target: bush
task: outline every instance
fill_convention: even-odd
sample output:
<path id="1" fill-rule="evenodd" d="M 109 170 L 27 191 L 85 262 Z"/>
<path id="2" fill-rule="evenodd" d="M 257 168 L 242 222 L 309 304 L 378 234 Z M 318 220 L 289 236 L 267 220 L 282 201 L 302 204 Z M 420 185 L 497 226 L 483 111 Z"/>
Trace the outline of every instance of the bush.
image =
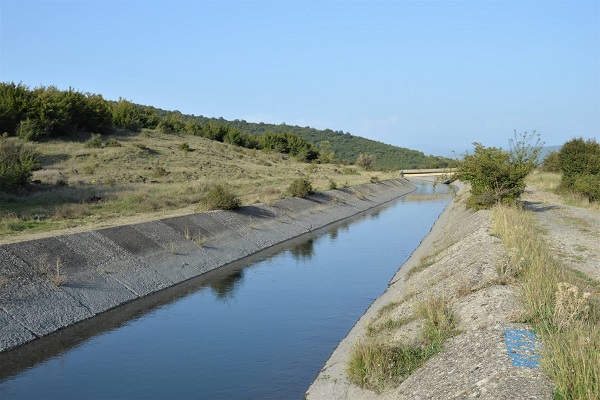
<path id="1" fill-rule="evenodd" d="M 209 187 L 203 202 L 209 210 L 231 210 L 240 207 L 241 201 L 239 198 L 228 186 L 220 184 L 214 184 L 209 186 Z"/>
<path id="2" fill-rule="evenodd" d="M 17 127 L 16 131 L 16 135 L 22 139 L 28 141 L 32 141 L 36 140 L 44 134 L 43 130 L 37 121 L 28 118 L 21 121 Z"/>
<path id="3" fill-rule="evenodd" d="M 373 155 L 360 153 L 357 159 L 356 164 L 363 167 L 367 170 L 370 170 L 375 168 L 375 158 Z"/>
<path id="4" fill-rule="evenodd" d="M 39 154 L 26 144 L 20 139 L 0 136 L 0 191 L 9 192 L 15 192 L 22 186 L 29 182 L 34 171 L 40 169 L 38 161 Z"/>
<path id="5" fill-rule="evenodd" d="M 600 174 L 583 174 L 578 176 L 577 176 L 573 184 L 573 189 L 577 192 L 585 196 L 591 202 L 600 200 Z"/>
<path id="6" fill-rule="evenodd" d="M 188 153 L 191 149 L 188 143 L 186 142 L 182 143 L 178 146 L 178 149 L 186 153 Z"/>
<path id="7" fill-rule="evenodd" d="M 519 137 L 515 131 L 515 139 L 510 141 L 510 151 L 507 152 L 501 149 L 493 147 L 488 148 L 476 142 L 474 154 L 464 154 L 463 159 L 459 164 L 457 174 L 458 179 L 471 183 L 471 196 L 467 203 L 470 208 L 477 209 L 489 208 L 499 202 L 513 202 L 522 194 L 525 188 L 525 178 L 537 165 L 537 160 L 541 147 L 540 141 L 538 136 L 535 144 L 530 144 L 536 133 L 529 135 L 525 132 Z"/>
<path id="8" fill-rule="evenodd" d="M 293 197 L 304 197 L 314 192 L 313 191 L 312 185 L 309 179 L 305 177 L 299 178 L 293 181 L 288 188 L 288 193 Z"/>
<path id="9" fill-rule="evenodd" d="M 544 172 L 560 172 L 561 168 L 560 167 L 560 160 L 558 151 L 554 151 L 547 154 L 547 155 L 542 162 L 541 167 L 540 165 L 540 170 Z"/>
<path id="10" fill-rule="evenodd" d="M 102 148 L 103 146 L 102 140 L 100 134 L 92 134 L 90 139 L 88 139 L 85 143 L 85 147 L 88 148 Z"/>
<path id="11" fill-rule="evenodd" d="M 600 145 L 595 140 L 591 139 L 585 141 L 581 138 L 576 138 L 564 144 L 558 154 L 560 162 L 560 169 L 563 174 L 561 182 L 561 188 L 567 190 L 572 190 L 585 195 L 591 201 L 597 200 L 600 196 L 598 195 L 599 187 L 598 182 L 600 171 Z"/>

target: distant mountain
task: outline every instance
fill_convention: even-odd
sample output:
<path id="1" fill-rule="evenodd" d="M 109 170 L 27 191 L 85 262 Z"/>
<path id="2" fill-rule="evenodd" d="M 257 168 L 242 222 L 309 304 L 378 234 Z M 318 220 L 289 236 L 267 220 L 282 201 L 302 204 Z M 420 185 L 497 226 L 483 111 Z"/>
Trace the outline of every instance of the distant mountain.
<path id="1" fill-rule="evenodd" d="M 548 146 L 544 147 L 541 149 L 538 161 L 541 162 L 545 159 L 548 154 L 555 151 L 559 151 L 561 149 L 562 145 L 558 145 L 560 146 Z"/>

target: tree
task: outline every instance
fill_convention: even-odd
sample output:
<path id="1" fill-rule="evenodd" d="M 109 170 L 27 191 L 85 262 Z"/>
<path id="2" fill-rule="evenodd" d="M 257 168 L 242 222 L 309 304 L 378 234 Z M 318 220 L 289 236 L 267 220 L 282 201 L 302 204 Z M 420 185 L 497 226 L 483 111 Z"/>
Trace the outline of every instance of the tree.
<path id="1" fill-rule="evenodd" d="M 27 119 L 27 110 L 29 109 L 31 100 L 31 92 L 27 86 L 20 83 L 19 84 L 11 83 L 0 83 L 0 135 L 3 133 L 7 133 L 14 136 L 20 121 Z"/>
<path id="2" fill-rule="evenodd" d="M 114 126 L 135 132 L 139 132 L 142 128 L 141 113 L 140 109 L 133 103 L 123 98 L 119 98 L 119 101 L 112 104 L 112 122 Z"/>
<path id="3" fill-rule="evenodd" d="M 157 127 L 161 132 L 166 133 L 184 133 L 186 125 L 181 113 L 177 112 L 169 112 L 160 122 Z"/>

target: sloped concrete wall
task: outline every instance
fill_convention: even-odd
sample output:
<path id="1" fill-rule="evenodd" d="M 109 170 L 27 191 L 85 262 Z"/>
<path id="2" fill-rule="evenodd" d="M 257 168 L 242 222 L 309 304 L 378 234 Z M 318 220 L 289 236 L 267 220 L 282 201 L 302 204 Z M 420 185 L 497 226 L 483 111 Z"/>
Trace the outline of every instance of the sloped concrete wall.
<path id="1" fill-rule="evenodd" d="M 395 180 L 314 194 L 304 198 L 293 198 L 281 200 L 271 205 L 260 204 L 243 207 L 234 211 L 218 211 L 182 216 L 160 220 L 9 244 L 0 246 L 0 353 L 87 319 L 118 306 L 182 282 L 282 242 L 377 206 L 416 190 L 415 185 L 404 179 Z M 63 282 L 58 285 L 54 280 L 58 263 Z"/>

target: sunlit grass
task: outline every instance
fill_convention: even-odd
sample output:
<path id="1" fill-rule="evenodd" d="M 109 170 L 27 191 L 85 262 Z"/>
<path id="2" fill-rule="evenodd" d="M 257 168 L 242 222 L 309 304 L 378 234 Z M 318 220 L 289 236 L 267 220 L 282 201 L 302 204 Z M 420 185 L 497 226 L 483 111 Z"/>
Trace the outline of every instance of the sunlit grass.
<path id="1" fill-rule="evenodd" d="M 431 296 L 416 306 L 414 315 L 400 320 L 389 318 L 383 322 L 367 328 L 369 335 L 354 344 L 350 356 L 347 368 L 347 377 L 355 384 L 375 391 L 379 391 L 388 386 L 397 386 L 431 357 L 442 350 L 444 341 L 457 333 L 457 321 L 451 310 L 450 301 L 446 296 Z M 391 344 L 386 340 L 378 339 L 378 334 L 390 329 L 394 329 L 418 319 L 424 322 L 417 344 L 403 343 Z M 384 310 L 379 313 L 384 315 L 392 306 Z"/>
<path id="2" fill-rule="evenodd" d="M 0 194 L 0 235 L 6 238 L 33 233 L 66 228 L 79 228 L 96 223 L 121 223 L 124 217 L 132 218 L 165 214 L 190 213 L 203 209 L 203 201 L 209 189 L 216 184 L 227 184 L 243 205 L 260 202 L 267 203 L 283 198 L 291 181 L 301 176 L 309 177 L 314 190 L 329 190 L 332 181 L 341 186 L 368 183 L 374 175 L 381 180 L 396 178 L 396 174 L 367 171 L 357 167 L 350 167 L 355 172 L 349 175 L 344 173 L 349 167 L 333 164 L 313 165 L 300 162 L 287 155 L 246 149 L 190 135 L 167 134 L 145 130 L 140 133 L 121 132 L 111 136 L 121 147 L 85 148 L 89 134 L 67 140 L 51 140 L 32 144 L 42 155 L 42 169 L 35 172 L 32 179 L 37 182 L 28 191 L 16 196 Z M 188 145 L 188 152 L 179 149 L 184 143 Z"/>
<path id="3" fill-rule="evenodd" d="M 590 202 L 588 198 L 578 193 L 562 190 L 560 186 L 562 175 L 561 173 L 545 172 L 535 171 L 526 177 L 526 184 L 531 185 L 542 192 L 558 194 L 562 200 L 563 203 L 568 205 L 585 208 L 600 213 L 600 202 Z"/>
<path id="4" fill-rule="evenodd" d="M 541 336 L 543 347 L 542 365 L 556 386 L 555 399 L 600 399 L 600 346 L 600 315 L 597 299 L 598 293 L 593 291 L 598 285 L 586 285 L 586 289 L 593 292 L 585 292 L 578 286 L 583 280 L 581 276 L 574 275 L 554 258 L 551 251 L 541 237 L 532 216 L 525 211 L 516 207 L 497 206 L 493 211 L 494 231 L 502 240 L 512 263 L 516 267 L 510 269 L 519 282 L 527 313 L 527 320 Z"/>

